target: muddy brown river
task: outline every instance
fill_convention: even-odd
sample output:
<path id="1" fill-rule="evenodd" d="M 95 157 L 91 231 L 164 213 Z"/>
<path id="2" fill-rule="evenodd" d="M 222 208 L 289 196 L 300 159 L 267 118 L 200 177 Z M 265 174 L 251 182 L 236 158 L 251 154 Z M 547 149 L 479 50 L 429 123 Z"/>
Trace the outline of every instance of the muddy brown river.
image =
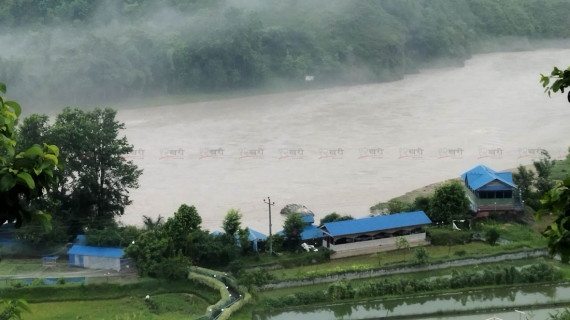
<path id="1" fill-rule="evenodd" d="M 570 49 L 547 49 L 537 51 L 484 54 L 475 56 L 461 68 L 428 69 L 394 82 L 256 96 L 226 100 L 131 109 L 119 111 L 119 120 L 126 122 L 126 135 L 137 151 L 130 156 L 144 171 L 140 181 L 140 189 L 131 191 L 133 202 L 122 218 L 124 223 L 142 225 L 142 215 L 170 217 L 181 203 L 196 205 L 203 219 L 203 228 L 220 231 L 223 217 L 230 208 L 240 208 L 243 214 L 243 225 L 268 234 L 267 206 L 261 200 L 269 195 L 274 202 L 273 232 L 283 228 L 278 212 L 287 203 L 302 203 L 315 212 L 317 220 L 334 211 L 359 217 L 369 215 L 369 206 L 428 184 L 455 177 L 481 163 L 500 171 L 529 163 L 539 155 L 538 149 L 546 149 L 555 157 L 564 157 L 570 144 L 570 106 L 564 96 L 557 94 L 548 99 L 539 82 L 540 73 L 549 73 L 554 65 L 566 68 L 570 62 Z"/>

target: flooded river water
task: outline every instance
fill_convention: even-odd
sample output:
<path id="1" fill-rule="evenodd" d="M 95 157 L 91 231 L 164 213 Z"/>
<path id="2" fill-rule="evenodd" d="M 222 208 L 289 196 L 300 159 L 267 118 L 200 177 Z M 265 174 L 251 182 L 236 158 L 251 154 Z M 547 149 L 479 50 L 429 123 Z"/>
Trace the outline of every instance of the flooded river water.
<path id="1" fill-rule="evenodd" d="M 129 156 L 144 170 L 139 189 L 131 191 L 133 202 L 122 218 L 124 223 L 142 225 L 142 216 L 170 216 L 183 203 L 195 205 L 203 219 L 203 226 L 211 231 L 221 229 L 222 220 L 229 208 L 239 208 L 243 213 L 243 225 L 268 234 L 267 206 L 261 201 L 268 196 L 275 202 L 274 213 L 289 203 L 301 203 L 316 212 L 316 220 L 333 211 L 360 217 L 368 215 L 370 206 L 428 184 L 456 177 L 478 164 L 485 164 L 499 171 L 529 163 L 539 154 L 532 152 L 540 148 L 546 149 L 555 157 L 565 157 L 568 146 L 570 107 L 564 96 L 558 94 L 549 99 L 539 83 L 540 73 L 549 73 L 553 66 L 566 67 L 570 53 L 569 49 L 547 49 L 527 52 L 494 53 L 474 56 L 461 68 L 428 69 L 394 82 L 266 95 L 216 101 L 121 110 L 117 117 L 126 124 L 125 134 L 138 152 Z M 283 217 L 273 214 L 274 231 L 281 229 Z"/>

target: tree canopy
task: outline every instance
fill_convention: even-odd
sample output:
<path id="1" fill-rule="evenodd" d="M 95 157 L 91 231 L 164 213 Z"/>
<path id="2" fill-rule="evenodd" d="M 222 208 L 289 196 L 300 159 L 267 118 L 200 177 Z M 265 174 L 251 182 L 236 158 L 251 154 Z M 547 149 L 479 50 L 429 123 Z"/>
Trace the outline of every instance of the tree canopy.
<path id="1" fill-rule="evenodd" d="M 83 227 L 103 228 L 114 222 L 114 218 L 123 214 L 126 206 L 130 205 L 129 189 L 138 188 L 138 179 L 142 172 L 132 161 L 127 160 L 124 156 L 132 151 L 133 147 L 128 142 L 126 136 L 120 137 L 120 131 L 124 129 L 124 124 L 116 120 L 116 111 L 109 108 L 86 111 L 75 108 L 66 108 L 57 115 L 53 124 L 49 124 L 48 116 L 33 114 L 27 117 L 17 128 L 18 140 L 22 148 L 26 148 L 34 141 L 54 141 L 61 151 L 61 168 L 55 175 L 57 180 L 49 194 L 50 200 L 43 205 L 57 215 L 53 217 L 69 227 L 69 232 L 74 235 L 83 232 Z"/>
<path id="2" fill-rule="evenodd" d="M 342 221 L 349 220 L 353 220 L 354 218 L 350 215 L 341 215 L 335 212 L 334 212 L 327 215 L 319 221 L 321 225 L 328 222 Z"/>
<path id="3" fill-rule="evenodd" d="M 431 198 L 430 203 L 429 217 L 434 222 L 442 222 L 445 224 L 451 224 L 453 219 L 464 219 L 469 209 L 469 201 L 466 196 L 463 186 L 458 182 L 454 181 L 454 182 L 447 183 L 440 186 L 435 190 L 434 194 Z"/>
<path id="4" fill-rule="evenodd" d="M 288 215 L 284 222 L 283 228 L 283 232 L 287 239 L 289 240 L 293 247 L 301 241 L 301 234 L 305 228 L 305 224 L 302 219 L 302 214 L 294 212 Z"/>
<path id="5" fill-rule="evenodd" d="M 224 219 L 223 224 L 223 228 L 225 232 L 228 236 L 234 237 L 240 229 L 241 227 L 241 220 L 242 216 L 239 210 L 234 209 L 230 209 L 227 213 Z"/>
<path id="6" fill-rule="evenodd" d="M 221 91 L 285 84 L 292 88 L 395 80 L 434 61 L 448 60 L 454 63 L 460 63 L 475 53 L 487 49 L 485 44 L 520 37 L 531 39 L 568 37 L 570 4 L 567 0 L 520 0 L 516 1 L 480 0 L 410 0 L 356 1 L 332 0 L 294 1 L 267 0 L 258 5 L 241 1 L 219 0 L 130 0 L 126 1 L 80 0 L 20 1 L 0 1 L 0 22 L 5 43 L 19 43 L 0 55 L 0 72 L 14 85 L 18 97 L 45 105 L 51 102 L 79 105 L 136 96 Z M 314 75 L 313 84 L 305 82 L 305 75 Z"/>

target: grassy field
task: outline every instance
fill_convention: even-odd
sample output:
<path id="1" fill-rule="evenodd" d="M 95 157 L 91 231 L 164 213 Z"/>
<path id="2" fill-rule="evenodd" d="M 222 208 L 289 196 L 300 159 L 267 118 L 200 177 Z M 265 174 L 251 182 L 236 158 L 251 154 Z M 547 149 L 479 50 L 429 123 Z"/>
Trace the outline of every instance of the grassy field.
<path id="1" fill-rule="evenodd" d="M 192 315 L 196 316 L 203 315 L 206 311 L 207 306 L 214 304 L 220 299 L 219 292 L 188 280 L 170 281 L 145 278 L 127 284 L 113 283 L 106 283 L 82 285 L 77 284 L 51 285 L 30 285 L 17 288 L 8 287 L 0 288 L 0 297 L 7 299 L 25 299 L 30 303 L 32 314 L 25 314 L 24 319 L 178 319 Z M 145 295 L 150 295 L 151 304 L 145 301 Z"/>
<path id="2" fill-rule="evenodd" d="M 176 319 L 197 317 L 205 313 L 209 303 L 205 300 L 195 295 L 181 293 L 179 294 L 163 294 L 150 297 L 157 307 L 155 311 L 151 310 L 145 301 L 143 296 L 134 297 L 134 296 L 118 299 L 95 300 L 89 301 L 69 301 L 38 303 L 30 303 L 32 313 L 26 313 L 23 320 L 74 319 L 166 319 Z"/>
<path id="3" fill-rule="evenodd" d="M 567 177 L 570 173 L 570 158 L 565 158 L 567 159 L 561 160 L 556 162 L 554 168 L 552 169 L 551 178 L 555 180 L 562 180 Z"/>

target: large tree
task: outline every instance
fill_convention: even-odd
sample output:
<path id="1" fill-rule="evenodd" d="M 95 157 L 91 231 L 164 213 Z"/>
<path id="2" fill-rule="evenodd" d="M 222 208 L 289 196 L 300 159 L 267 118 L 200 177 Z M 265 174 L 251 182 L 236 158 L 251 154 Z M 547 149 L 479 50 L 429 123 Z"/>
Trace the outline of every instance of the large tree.
<path id="1" fill-rule="evenodd" d="M 513 181 L 517 186 L 521 192 L 522 197 L 525 201 L 531 198 L 532 194 L 532 189 L 533 183 L 535 176 L 533 171 L 527 170 L 525 166 L 520 165 L 517 170 L 518 171 L 513 173 Z"/>
<path id="2" fill-rule="evenodd" d="M 174 246 L 178 249 L 183 247 L 187 236 L 189 236 L 192 232 L 200 230 L 200 226 L 203 221 L 194 205 L 190 206 L 186 204 L 182 204 L 176 212 L 175 212 L 173 217 L 168 218 L 165 227 L 170 237 L 174 242 Z"/>
<path id="3" fill-rule="evenodd" d="M 442 222 L 445 224 L 451 224 L 453 219 L 463 219 L 468 211 L 469 209 L 469 201 L 466 196 L 463 186 L 458 182 L 454 181 L 454 182 L 447 183 L 440 186 L 436 189 L 434 195 L 431 197 L 429 214 L 432 221 L 435 222 Z"/>
<path id="4" fill-rule="evenodd" d="M 47 117 L 42 115 L 32 115 L 25 119 L 18 129 L 21 143 L 25 145 L 33 141 L 48 139 L 59 145 L 61 152 L 62 168 L 59 172 L 58 181 L 51 195 L 52 204 L 56 205 L 59 219 L 69 226 L 72 234 L 81 233 L 85 227 L 102 228 L 112 223 L 115 217 L 123 214 L 126 206 L 130 205 L 129 189 L 138 188 L 138 179 L 142 172 L 136 165 L 123 157 L 134 149 L 128 142 L 126 137 L 119 134 L 126 126 L 115 119 L 116 111 L 108 108 L 85 111 L 79 109 L 65 108 L 56 118 L 54 124 L 50 126 Z"/>
<path id="5" fill-rule="evenodd" d="M 230 209 L 227 213 L 224 219 L 223 224 L 223 228 L 226 234 L 226 235 L 231 236 L 232 240 L 238 231 L 240 231 L 241 225 L 241 220 L 242 216 L 239 210 L 240 209 Z"/>
<path id="6" fill-rule="evenodd" d="M 539 194 L 539 195 L 543 195 L 555 186 L 555 182 L 551 180 L 550 176 L 555 165 L 555 160 L 551 160 L 550 154 L 546 151 L 542 152 L 543 157 L 538 161 L 533 161 L 533 164 L 537 173 L 537 178 L 535 182 L 535 187 Z"/>
<path id="7" fill-rule="evenodd" d="M 302 215 L 299 213 L 292 213 L 287 216 L 284 223 L 283 232 L 286 237 L 291 250 L 292 249 L 296 248 L 302 239 L 301 234 L 305 228 L 305 224 L 302 219 Z"/>

